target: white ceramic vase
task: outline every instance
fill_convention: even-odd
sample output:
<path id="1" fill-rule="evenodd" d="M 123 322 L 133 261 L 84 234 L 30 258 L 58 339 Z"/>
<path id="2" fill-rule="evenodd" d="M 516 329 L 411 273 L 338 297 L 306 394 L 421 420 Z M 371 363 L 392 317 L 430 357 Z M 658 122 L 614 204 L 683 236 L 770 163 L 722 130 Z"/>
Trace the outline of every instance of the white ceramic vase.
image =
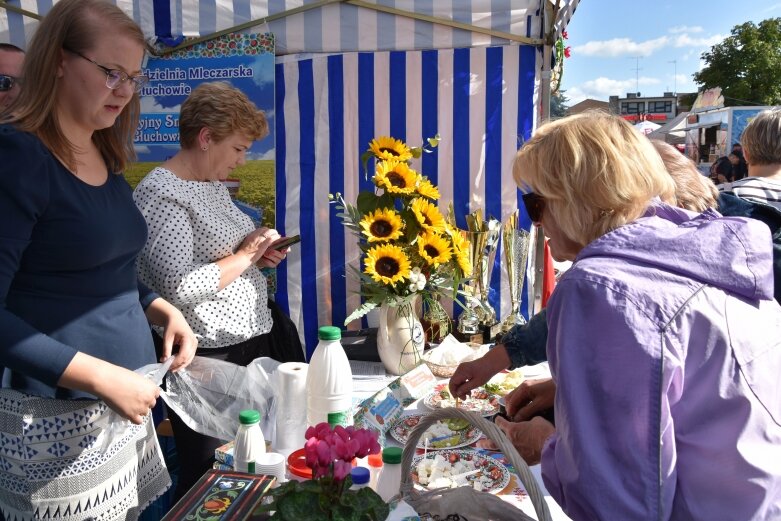
<path id="1" fill-rule="evenodd" d="M 392 304 L 387 302 L 381 305 L 379 309 L 379 323 L 377 335 L 377 346 L 380 358 L 389 373 L 395 375 L 404 374 L 422 362 L 421 356 L 424 350 L 425 337 L 424 331 L 415 311 L 415 302 L 397 303 Z"/>

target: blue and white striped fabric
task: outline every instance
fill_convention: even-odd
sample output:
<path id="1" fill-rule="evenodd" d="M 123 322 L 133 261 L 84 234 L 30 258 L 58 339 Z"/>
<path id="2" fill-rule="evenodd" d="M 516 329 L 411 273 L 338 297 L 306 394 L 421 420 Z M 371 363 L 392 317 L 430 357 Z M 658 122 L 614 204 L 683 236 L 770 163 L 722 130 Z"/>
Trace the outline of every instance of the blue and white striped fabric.
<path id="1" fill-rule="evenodd" d="M 347 234 L 328 199 L 328 193 L 341 192 L 347 201 L 354 201 L 360 189 L 373 189 L 370 180 L 365 180 L 359 158 L 374 136 L 391 135 L 414 145 L 439 132 L 443 140 L 433 154 L 426 154 L 415 167 L 440 187 L 442 206 L 453 200 L 459 225 L 465 228 L 464 215 L 480 207 L 493 217 L 504 218 L 518 207 L 519 193 L 511 175 L 511 164 L 521 140 L 529 137 L 534 126 L 538 84 L 536 80 L 540 59 L 536 48 L 528 46 L 503 46 L 483 48 L 336 54 L 325 56 L 288 57 L 276 66 L 277 159 L 277 226 L 284 235 L 300 233 L 304 241 L 290 253 L 278 272 L 278 302 L 288 311 L 302 333 L 309 352 L 315 347 L 317 326 L 324 324 L 342 325 L 346 316 L 359 305 L 358 285 L 345 266 L 358 266 L 359 252 L 354 236 Z M 509 290 L 502 267 L 494 267 L 491 300 L 501 316 L 509 312 Z"/>
<path id="2" fill-rule="evenodd" d="M 276 34 L 277 54 L 290 54 L 306 52 L 339 52 L 473 47 L 506 44 L 503 39 L 398 16 L 340 2 L 336 2 L 254 27 L 253 32 L 272 32 Z M 206 35 L 240 24 L 311 4 L 314 0 L 112 0 L 139 23 L 147 36 L 173 37 Z M 372 3 L 473 25 L 483 28 L 536 38 L 542 37 L 541 8 L 543 0 L 368 0 Z M 14 12 L 0 9 L 0 41 L 10 42 L 22 47 L 28 42 L 36 25 L 35 20 Z M 8 0 L 8 4 L 42 15 L 50 9 L 55 0 Z M 564 0 L 566 7 L 578 0 Z"/>

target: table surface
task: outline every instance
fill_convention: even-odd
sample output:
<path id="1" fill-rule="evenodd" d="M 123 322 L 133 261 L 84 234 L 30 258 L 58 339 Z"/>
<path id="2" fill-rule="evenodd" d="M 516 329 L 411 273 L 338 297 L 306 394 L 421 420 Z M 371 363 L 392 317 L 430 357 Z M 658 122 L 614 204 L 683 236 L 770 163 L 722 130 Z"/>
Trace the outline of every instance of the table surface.
<path id="1" fill-rule="evenodd" d="M 531 501 L 528 496 L 524 487 L 517 475 L 513 473 L 510 483 L 498 496 L 504 500 L 508 501 L 531 517 L 536 519 L 536 515 Z M 548 505 L 553 520 L 560 521 L 565 521 L 570 519 L 561 509 L 545 488 L 541 476 L 540 465 L 532 465 L 530 469 Z M 546 362 L 535 366 L 523 367 L 524 377 L 535 378 L 549 376 L 550 372 Z M 429 412 L 429 408 L 424 405 L 420 399 L 405 408 L 405 414 L 414 413 L 418 411 L 422 413 Z M 355 379 L 355 393 L 361 395 L 369 392 Z M 389 433 L 385 443 L 390 446 L 401 446 Z M 501 458 L 501 454 L 490 452 L 493 457 Z M 438 379 L 443 383 L 448 379 Z"/>

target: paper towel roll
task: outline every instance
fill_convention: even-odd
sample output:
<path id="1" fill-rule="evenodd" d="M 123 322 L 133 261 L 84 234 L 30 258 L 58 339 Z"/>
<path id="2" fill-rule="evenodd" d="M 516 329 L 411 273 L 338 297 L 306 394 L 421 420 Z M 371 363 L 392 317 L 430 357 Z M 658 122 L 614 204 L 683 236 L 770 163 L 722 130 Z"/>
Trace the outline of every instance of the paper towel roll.
<path id="1" fill-rule="evenodd" d="M 276 371 L 276 394 L 277 398 L 276 419 L 276 428 L 274 445 L 274 450 L 286 455 L 303 447 L 306 441 L 304 437 L 307 428 L 306 409 L 306 383 L 308 364 L 299 362 L 288 362 L 280 365 Z"/>

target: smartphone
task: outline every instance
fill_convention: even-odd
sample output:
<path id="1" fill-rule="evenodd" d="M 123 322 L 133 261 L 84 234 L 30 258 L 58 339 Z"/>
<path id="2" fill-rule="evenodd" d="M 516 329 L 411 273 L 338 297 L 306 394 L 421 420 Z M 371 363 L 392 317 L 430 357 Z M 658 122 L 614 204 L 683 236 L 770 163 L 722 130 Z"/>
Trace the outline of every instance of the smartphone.
<path id="1" fill-rule="evenodd" d="M 275 242 L 271 244 L 270 248 L 278 251 L 286 248 L 301 241 L 300 235 L 296 235 L 288 237 L 283 237 L 279 239 Z"/>

